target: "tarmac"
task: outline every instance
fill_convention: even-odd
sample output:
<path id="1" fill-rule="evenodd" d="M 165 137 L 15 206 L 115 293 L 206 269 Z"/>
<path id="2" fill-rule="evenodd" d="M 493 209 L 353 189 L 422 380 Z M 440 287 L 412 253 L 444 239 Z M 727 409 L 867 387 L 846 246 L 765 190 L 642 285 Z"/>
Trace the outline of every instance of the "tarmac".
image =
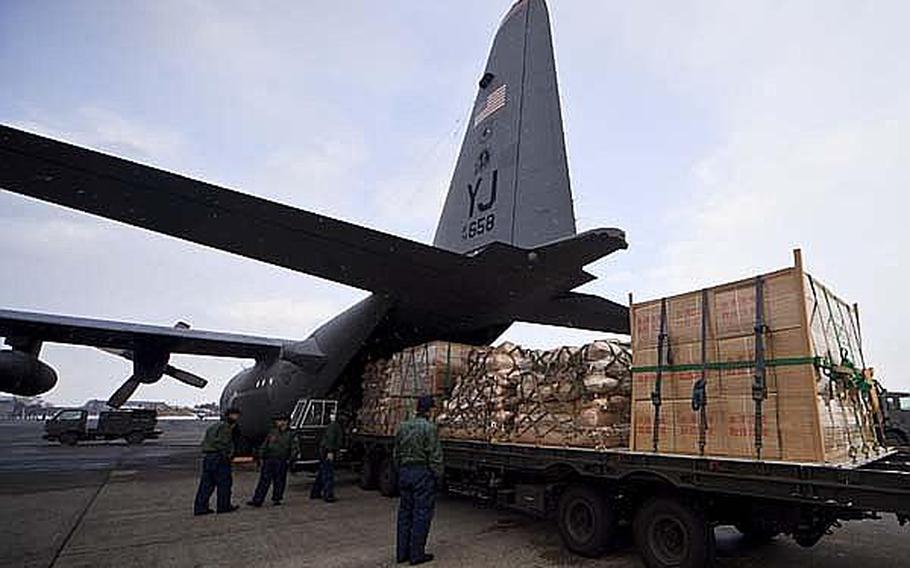
<path id="1" fill-rule="evenodd" d="M 243 508 L 236 513 L 195 518 L 191 514 L 198 464 L 198 442 L 207 423 L 196 421 L 160 421 L 163 437 L 136 447 L 118 443 L 94 443 L 67 448 L 41 440 L 42 423 L 0 422 L 0 567 L 164 566 L 169 567 L 247 566 L 302 567 L 393 567 L 396 501 L 357 488 L 353 472 L 339 472 L 338 501 L 332 504 L 308 500 L 309 475 L 291 476 L 284 507 Z M 430 566 L 527 567 L 573 566 L 626 568 L 643 566 L 626 534 L 614 553 L 596 560 L 578 558 L 564 551 L 553 524 L 517 513 L 480 507 L 465 498 L 441 497 L 428 546 L 438 559 Z M 718 527 L 718 567 L 822 566 L 826 568 L 910 566 L 910 527 L 900 528 L 891 516 L 881 520 L 849 523 L 811 549 L 803 549 L 783 536 L 766 546 L 751 547 L 732 528 Z M 234 502 L 241 504 L 249 498 L 258 473 L 251 469 L 236 469 Z"/>

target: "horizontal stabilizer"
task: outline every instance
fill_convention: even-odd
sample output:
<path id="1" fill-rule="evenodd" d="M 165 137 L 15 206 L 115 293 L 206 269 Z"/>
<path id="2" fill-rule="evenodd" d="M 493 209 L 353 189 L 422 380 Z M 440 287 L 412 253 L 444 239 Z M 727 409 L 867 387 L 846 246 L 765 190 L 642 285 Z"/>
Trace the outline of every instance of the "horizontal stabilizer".
<path id="1" fill-rule="evenodd" d="M 585 266 L 619 250 L 627 249 L 628 245 L 624 231 L 613 228 L 604 228 L 589 231 L 534 249 L 543 261 L 557 261 L 566 266 L 579 267 Z"/>
<path id="2" fill-rule="evenodd" d="M 600 297 L 586 294 L 570 293 L 551 300 L 547 302 L 535 305 L 524 313 L 515 314 L 517 319 L 524 322 L 621 334 L 630 334 L 630 327 L 629 308 Z"/>

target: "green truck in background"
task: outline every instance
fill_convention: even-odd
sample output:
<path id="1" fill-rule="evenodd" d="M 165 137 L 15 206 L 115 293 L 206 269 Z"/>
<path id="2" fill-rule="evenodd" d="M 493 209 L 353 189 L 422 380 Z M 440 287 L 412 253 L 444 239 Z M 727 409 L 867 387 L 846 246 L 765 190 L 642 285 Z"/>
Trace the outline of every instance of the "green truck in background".
<path id="1" fill-rule="evenodd" d="M 83 409 L 63 409 L 46 421 L 44 438 L 50 441 L 56 441 L 64 445 L 72 446 L 85 441 L 124 439 L 130 445 L 140 444 L 146 439 L 158 438 L 162 432 L 157 429 L 157 414 L 156 410 L 136 409 L 116 410 L 100 412 L 96 428 L 89 428 L 88 412 Z"/>

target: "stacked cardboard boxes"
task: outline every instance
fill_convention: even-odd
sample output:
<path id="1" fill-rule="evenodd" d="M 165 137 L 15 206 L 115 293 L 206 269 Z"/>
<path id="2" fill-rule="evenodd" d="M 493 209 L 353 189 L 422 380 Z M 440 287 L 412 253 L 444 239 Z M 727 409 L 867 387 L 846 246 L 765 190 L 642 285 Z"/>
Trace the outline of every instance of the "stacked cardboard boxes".
<path id="1" fill-rule="evenodd" d="M 363 404 L 358 416 L 361 432 L 380 435 L 393 435 L 399 423 L 414 414 L 417 395 L 432 394 L 439 400 L 437 421 L 441 437 L 497 443 L 512 443 L 591 448 L 627 448 L 630 428 L 631 398 L 631 352 L 628 344 L 614 341 L 598 341 L 580 348 L 566 347 L 544 351 L 530 350 L 508 343 L 495 347 L 474 347 L 438 342 L 413 348 L 367 366 L 364 376 Z"/>
<path id="2" fill-rule="evenodd" d="M 454 385 L 455 378 L 466 371 L 469 356 L 476 348 L 465 345 L 437 341 L 397 352 L 392 357 L 371 362 L 366 366 L 363 376 L 363 399 L 358 415 L 358 424 L 363 433 L 378 435 L 393 435 L 400 423 L 414 414 L 417 398 L 422 395 L 442 396 Z"/>
<path id="3" fill-rule="evenodd" d="M 631 359 L 628 343 L 599 341 L 580 348 L 566 347 L 543 351 L 527 349 L 508 343 L 492 349 L 479 347 L 470 354 L 466 372 L 460 376 L 443 405 L 437 420 L 442 438 L 492 442 L 592 448 L 627 448 L 630 418 L 631 376 L 629 371 Z"/>
<path id="4" fill-rule="evenodd" d="M 794 267 L 758 277 L 664 299 L 636 304 L 632 307 L 633 351 L 633 419 L 632 450 L 653 451 L 656 440 L 659 452 L 806 462 L 851 463 L 876 456 L 881 450 L 873 428 L 874 421 L 863 379 L 856 311 L 803 271 L 799 253 Z M 765 360 L 764 389 L 756 395 L 757 359 Z M 763 345 L 763 355 L 755 349 L 757 337 Z M 703 377 L 704 398 L 696 391 Z M 756 294 L 763 294 L 760 312 Z M 657 389 L 658 373 L 662 382 Z M 704 400 L 704 409 L 697 403 Z"/>

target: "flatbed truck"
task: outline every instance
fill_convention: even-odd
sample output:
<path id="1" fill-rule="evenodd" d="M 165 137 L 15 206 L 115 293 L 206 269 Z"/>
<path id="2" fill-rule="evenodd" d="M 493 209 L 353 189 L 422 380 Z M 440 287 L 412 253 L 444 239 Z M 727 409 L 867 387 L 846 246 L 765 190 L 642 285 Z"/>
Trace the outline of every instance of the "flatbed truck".
<path id="1" fill-rule="evenodd" d="M 470 496 L 495 505 L 517 509 L 539 517 L 554 519 L 566 548 L 585 557 L 598 557 L 610 550 L 619 526 L 631 526 L 637 547 L 649 568 L 698 567 L 711 564 L 714 550 L 714 525 L 733 525 L 753 542 L 769 541 L 780 534 L 791 535 L 800 546 L 811 547 L 843 521 L 879 518 L 883 514 L 894 514 L 902 526 L 910 519 L 910 456 L 896 451 L 857 467 L 675 455 L 619 450 L 595 450 L 448 440 L 442 442 L 445 464 L 444 486 L 448 492 Z M 391 458 L 393 438 L 354 433 L 351 440 L 352 454 L 361 456 L 361 486 L 393 497 L 398 482 Z"/>
<path id="2" fill-rule="evenodd" d="M 621 526 L 631 526 L 636 544 L 648 568 L 693 568 L 710 565 L 714 554 L 714 526 L 733 525 L 754 543 L 766 542 L 782 534 L 791 535 L 800 546 L 811 547 L 843 521 L 874 519 L 893 513 L 902 526 L 910 520 L 910 454 L 892 450 L 874 460 L 850 467 L 805 463 L 677 455 L 614 449 L 605 450 L 492 443 L 464 440 L 442 440 L 445 474 L 441 484 L 446 492 L 472 497 L 494 506 L 511 508 L 542 518 L 554 519 L 566 548 L 585 557 L 600 557 L 609 551 Z M 392 461 L 393 437 L 354 432 L 348 438 L 344 461 L 360 467 L 360 487 L 391 497 L 397 495 L 397 472 Z M 316 442 L 339 404 L 334 400 L 305 399 L 298 402 L 291 425 L 301 440 L 300 452 L 294 459 L 296 470 L 314 466 Z"/>

